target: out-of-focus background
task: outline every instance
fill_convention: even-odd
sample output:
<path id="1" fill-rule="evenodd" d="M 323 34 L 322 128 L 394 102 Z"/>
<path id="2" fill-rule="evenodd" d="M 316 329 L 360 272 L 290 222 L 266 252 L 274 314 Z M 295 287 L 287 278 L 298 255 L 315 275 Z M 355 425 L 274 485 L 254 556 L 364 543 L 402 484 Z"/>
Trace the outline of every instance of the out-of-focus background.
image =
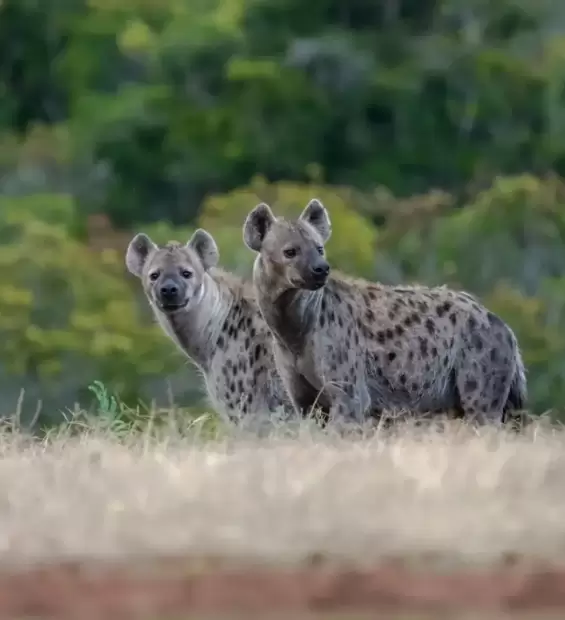
<path id="1" fill-rule="evenodd" d="M 328 249 L 333 264 L 350 273 L 387 282 L 445 283 L 471 290 L 514 327 L 525 353 L 533 412 L 560 408 L 565 395 L 565 184 L 560 177 L 565 171 L 565 3 L 559 0 L 6 0 L 0 2 L 0 414 L 12 413 L 24 388 L 23 415 L 32 415 L 40 398 L 45 421 L 77 402 L 87 408 L 94 397 L 87 386 L 97 379 L 127 403 L 174 403 L 197 410 L 205 408 L 200 377 L 152 322 L 138 282 L 124 270 L 124 251 L 134 232 L 145 231 L 158 241 L 187 239 L 196 226 L 206 227 L 218 240 L 223 266 L 248 275 L 254 255 L 242 244 L 241 226 L 247 211 L 264 199 L 279 213 L 297 214 L 314 195 L 329 207 L 335 230 Z"/>

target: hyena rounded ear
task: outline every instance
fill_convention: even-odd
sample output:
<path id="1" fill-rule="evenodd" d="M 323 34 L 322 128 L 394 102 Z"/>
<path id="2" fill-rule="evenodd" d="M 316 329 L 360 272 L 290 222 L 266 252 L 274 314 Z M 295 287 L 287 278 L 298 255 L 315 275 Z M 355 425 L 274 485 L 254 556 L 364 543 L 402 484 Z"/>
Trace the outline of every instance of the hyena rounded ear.
<path id="1" fill-rule="evenodd" d="M 132 274 L 138 277 L 141 277 L 142 271 L 148 257 L 151 252 L 157 249 L 157 245 L 146 235 L 142 233 L 138 233 L 131 241 L 127 249 L 125 261 L 128 269 Z"/>
<path id="2" fill-rule="evenodd" d="M 307 222 L 318 231 L 322 238 L 324 243 L 330 238 L 332 232 L 331 221 L 327 210 L 323 205 L 319 199 L 312 199 L 305 208 L 300 217 L 300 219 Z"/>
<path id="3" fill-rule="evenodd" d="M 263 202 L 256 206 L 246 218 L 243 227 L 243 241 L 247 247 L 255 252 L 260 252 L 266 235 L 269 231 L 270 226 L 275 220 L 275 216 L 268 205 Z"/>
<path id="4" fill-rule="evenodd" d="M 216 267 L 219 261 L 219 250 L 215 241 L 211 234 L 202 229 L 197 229 L 193 234 L 187 244 L 188 247 L 195 251 L 201 261 L 203 266 L 206 271 L 211 268 Z"/>
<path id="5" fill-rule="evenodd" d="M 275 216 L 269 206 L 264 203 L 260 203 L 248 214 L 243 227 L 243 236 L 244 242 L 248 248 L 256 252 L 260 252 L 263 241 L 270 227 L 275 220 Z"/>

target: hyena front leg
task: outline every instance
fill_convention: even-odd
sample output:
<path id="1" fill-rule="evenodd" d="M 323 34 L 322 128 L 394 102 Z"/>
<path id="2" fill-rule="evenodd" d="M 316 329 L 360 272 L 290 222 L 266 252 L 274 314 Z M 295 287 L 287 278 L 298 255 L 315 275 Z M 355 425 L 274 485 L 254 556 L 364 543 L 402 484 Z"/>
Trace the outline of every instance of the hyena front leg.
<path id="1" fill-rule="evenodd" d="M 321 412 L 320 420 L 324 426 L 327 423 L 330 412 L 331 403 L 326 393 L 322 390 L 318 390 L 297 370 L 295 360 L 281 348 L 275 346 L 275 360 L 278 372 L 287 393 L 298 416 L 303 417 L 307 417 L 317 412 Z"/>

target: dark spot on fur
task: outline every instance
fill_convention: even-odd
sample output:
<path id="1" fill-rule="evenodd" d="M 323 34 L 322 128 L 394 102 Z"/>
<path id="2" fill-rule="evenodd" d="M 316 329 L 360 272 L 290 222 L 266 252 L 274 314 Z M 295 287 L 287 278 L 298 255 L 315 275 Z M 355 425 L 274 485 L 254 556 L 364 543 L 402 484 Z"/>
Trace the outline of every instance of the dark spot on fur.
<path id="1" fill-rule="evenodd" d="M 411 361 L 412 361 L 414 357 L 414 353 L 413 351 L 409 351 L 408 356 L 408 360 Z"/>
<path id="2" fill-rule="evenodd" d="M 384 331 L 378 331 L 377 334 L 377 340 L 379 343 L 380 344 L 384 344 L 386 341 L 386 336 Z"/>
<path id="3" fill-rule="evenodd" d="M 396 317 L 396 313 L 394 313 L 391 309 L 388 313 L 388 318 L 392 321 L 394 321 Z"/>
<path id="4" fill-rule="evenodd" d="M 504 325 L 502 320 L 497 316 L 491 312 L 489 310 L 487 313 L 487 318 L 489 322 L 490 326 L 491 325 L 501 326 Z"/>
<path id="5" fill-rule="evenodd" d="M 375 317 L 374 313 L 371 309 L 367 309 L 365 316 L 367 321 L 372 322 L 374 321 Z"/>
<path id="6" fill-rule="evenodd" d="M 405 385 L 407 381 L 407 377 L 406 374 L 402 373 L 399 378 L 401 385 Z"/>
<path id="7" fill-rule="evenodd" d="M 348 301 L 346 305 L 347 307 L 348 311 L 351 315 L 353 312 L 353 307 L 351 303 L 349 302 Z"/>
<path id="8" fill-rule="evenodd" d="M 397 356 L 396 352 L 392 351 L 388 353 L 387 358 L 388 356 L 388 361 L 391 362 L 395 360 Z"/>
<path id="9" fill-rule="evenodd" d="M 429 390 L 431 386 L 431 383 L 429 381 L 425 381 L 423 385 L 423 389 L 425 390 Z"/>
<path id="10" fill-rule="evenodd" d="M 468 320 L 468 327 L 472 330 L 474 330 L 477 326 L 477 321 L 474 316 L 470 316 Z"/>
<path id="11" fill-rule="evenodd" d="M 496 348 L 492 348 L 490 352 L 490 358 L 491 362 L 496 363 L 498 358 L 498 351 Z"/>
<path id="12" fill-rule="evenodd" d="M 328 324 L 333 323 L 335 320 L 335 314 L 333 310 L 330 310 L 328 314 Z"/>
<path id="13" fill-rule="evenodd" d="M 414 392 L 418 391 L 418 384 L 416 382 L 412 382 L 411 387 L 412 392 Z"/>
<path id="14" fill-rule="evenodd" d="M 338 316 L 338 324 L 340 328 L 343 328 L 343 320 L 341 316 Z"/>
<path id="15" fill-rule="evenodd" d="M 255 338 L 256 334 L 256 330 L 255 328 L 251 328 L 250 332 L 250 336 L 253 340 Z"/>
<path id="16" fill-rule="evenodd" d="M 368 295 L 371 300 L 375 300 L 376 299 L 376 295 L 374 291 L 370 290 L 369 289 Z"/>
<path id="17" fill-rule="evenodd" d="M 453 325 L 455 326 L 457 322 L 457 317 L 455 313 L 451 313 L 449 316 L 449 318 L 452 324 Z"/>
<path id="18" fill-rule="evenodd" d="M 260 344 L 256 344 L 254 350 L 254 359 L 256 363 L 259 359 L 261 355 L 261 346 Z"/>
<path id="19" fill-rule="evenodd" d="M 445 355 L 443 359 L 443 365 L 446 369 L 449 365 L 449 356 L 447 355 Z"/>
<path id="20" fill-rule="evenodd" d="M 436 346 L 432 347 L 431 352 L 432 356 L 435 357 L 438 355 L 438 350 Z"/>
<path id="21" fill-rule="evenodd" d="M 420 312 L 424 313 L 428 312 L 429 308 L 428 304 L 425 302 L 419 302 L 418 305 Z"/>
<path id="22" fill-rule="evenodd" d="M 395 327 L 395 331 L 398 336 L 401 336 L 404 332 L 404 328 L 399 324 L 398 323 Z"/>
<path id="23" fill-rule="evenodd" d="M 360 342 L 359 340 L 359 336 L 357 332 L 355 332 L 354 335 L 354 341 L 356 346 L 358 346 Z"/>
<path id="24" fill-rule="evenodd" d="M 410 327 L 412 323 L 412 320 L 410 316 L 409 316 L 404 319 L 404 324 L 406 327 Z"/>
<path id="25" fill-rule="evenodd" d="M 476 334 L 474 334 L 472 340 L 474 345 L 478 351 L 482 351 L 484 347 L 484 344 L 482 339 L 480 335 Z"/>
<path id="26" fill-rule="evenodd" d="M 391 340 L 394 336 L 392 329 L 388 328 L 385 333 L 386 333 L 386 335 L 387 339 Z"/>
<path id="27" fill-rule="evenodd" d="M 218 339 L 217 344 L 218 348 L 223 349 L 224 347 L 225 342 L 223 337 L 221 334 Z"/>
<path id="28" fill-rule="evenodd" d="M 442 318 L 444 316 L 445 312 L 444 306 L 443 304 L 436 306 L 436 312 L 438 316 L 438 317 Z"/>
<path id="29" fill-rule="evenodd" d="M 477 389 L 478 385 L 476 380 L 472 379 L 468 379 L 470 380 L 465 381 L 464 388 L 466 392 L 473 392 Z"/>
<path id="30" fill-rule="evenodd" d="M 248 336 L 245 340 L 244 345 L 244 346 L 247 351 L 250 347 L 251 343 L 251 340 Z"/>
<path id="31" fill-rule="evenodd" d="M 434 334 L 436 329 L 433 320 L 430 318 L 428 318 L 425 323 L 425 326 L 429 334 L 432 335 Z"/>
<path id="32" fill-rule="evenodd" d="M 325 315 L 324 313 L 320 313 L 319 319 L 319 323 L 321 328 L 324 328 L 326 321 Z"/>
<path id="33" fill-rule="evenodd" d="M 421 319 L 419 315 L 418 314 L 414 312 L 411 316 L 412 322 L 413 322 L 418 325 L 419 324 L 421 323 Z"/>
<path id="34" fill-rule="evenodd" d="M 229 388 L 231 393 L 234 394 L 235 392 L 235 383 L 232 381 L 230 384 Z"/>
<path id="35" fill-rule="evenodd" d="M 428 353 L 428 341 L 424 338 L 419 337 L 419 341 L 420 347 L 420 352 L 423 357 L 427 357 Z"/>

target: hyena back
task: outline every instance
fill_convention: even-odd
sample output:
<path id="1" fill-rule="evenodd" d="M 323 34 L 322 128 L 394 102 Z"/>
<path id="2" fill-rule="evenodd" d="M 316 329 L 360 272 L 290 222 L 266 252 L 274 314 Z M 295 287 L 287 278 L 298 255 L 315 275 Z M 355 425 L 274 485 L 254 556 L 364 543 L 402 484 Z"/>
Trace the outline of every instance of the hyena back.
<path id="1" fill-rule="evenodd" d="M 317 406 L 333 417 L 358 421 L 395 409 L 408 409 L 415 413 L 456 411 L 459 416 L 481 422 L 503 422 L 507 414 L 525 408 L 526 396 L 525 372 L 516 338 L 509 326 L 470 295 L 443 287 L 431 288 L 420 286 L 387 286 L 332 273 L 325 258 L 324 245 L 332 233 L 328 212 L 318 200 L 312 200 L 298 219 L 291 221 L 275 217 L 270 208 L 262 203 L 249 214 L 244 225 L 244 242 L 256 253 L 253 280 L 260 309 L 274 336 L 275 362 L 295 407 L 299 411 Z"/>
<path id="2" fill-rule="evenodd" d="M 208 396 L 216 410 L 236 420 L 243 414 L 267 414 L 278 410 L 282 412 L 293 411 L 274 363 L 272 348 L 272 336 L 257 306 L 251 284 L 218 268 L 219 252 L 213 236 L 199 228 L 187 243 L 170 242 L 160 248 L 145 234 L 137 234 L 130 243 L 126 255 L 128 270 L 141 280 L 146 297 L 160 326 L 187 357 L 199 368 L 205 379 Z"/>

